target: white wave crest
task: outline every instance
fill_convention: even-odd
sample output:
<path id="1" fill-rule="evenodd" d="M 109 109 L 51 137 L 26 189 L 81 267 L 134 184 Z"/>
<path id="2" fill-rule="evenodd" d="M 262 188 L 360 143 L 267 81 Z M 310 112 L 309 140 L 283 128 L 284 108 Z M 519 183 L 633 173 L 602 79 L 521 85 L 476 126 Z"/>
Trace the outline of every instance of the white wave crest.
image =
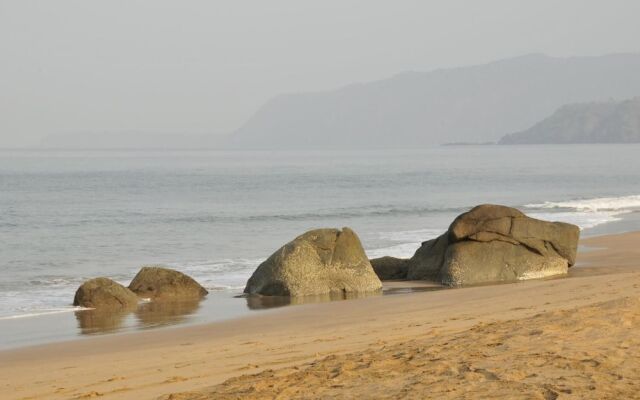
<path id="1" fill-rule="evenodd" d="M 572 223 L 578 226 L 582 229 L 588 229 L 600 225 L 621 220 L 621 215 L 640 209 L 640 195 L 629 195 L 631 196 L 611 197 L 604 197 L 588 199 L 579 199 L 555 202 L 547 201 L 543 203 L 531 204 L 524 205 L 526 208 L 534 210 L 526 213 L 532 217 L 545 220 L 552 220 Z"/>
<path id="2" fill-rule="evenodd" d="M 382 232 L 378 233 L 380 238 L 396 242 L 421 242 L 429 240 L 437 237 L 446 231 L 446 228 L 442 229 L 424 229 L 404 231 Z"/>
<path id="3" fill-rule="evenodd" d="M 383 248 L 366 250 L 366 254 L 370 259 L 377 258 L 385 256 L 389 256 L 399 258 L 409 258 L 413 256 L 416 250 L 420 247 L 421 243 L 419 242 L 412 243 L 405 243 Z"/>
<path id="4" fill-rule="evenodd" d="M 640 195 L 631 195 L 629 196 L 593 198 L 554 202 L 547 201 L 543 203 L 524 205 L 528 208 L 551 209 L 561 208 L 566 209 L 573 209 L 579 211 L 589 211 L 593 212 L 604 211 L 616 211 L 640 209 Z"/>
<path id="5" fill-rule="evenodd" d="M 538 219 L 550 221 L 557 221 L 569 223 L 576 225 L 582 230 L 592 228 L 607 223 L 619 221 L 622 220 L 621 215 L 629 212 L 628 210 L 614 212 L 612 211 L 591 212 L 593 211 L 583 212 L 555 212 L 551 213 L 529 212 L 526 214 L 529 216 Z"/>

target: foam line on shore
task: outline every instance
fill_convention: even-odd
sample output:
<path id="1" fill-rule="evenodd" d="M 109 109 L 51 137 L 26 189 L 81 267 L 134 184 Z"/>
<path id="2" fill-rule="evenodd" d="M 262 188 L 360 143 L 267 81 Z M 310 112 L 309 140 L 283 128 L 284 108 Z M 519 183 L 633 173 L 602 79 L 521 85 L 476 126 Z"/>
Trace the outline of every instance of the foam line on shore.
<path id="1" fill-rule="evenodd" d="M 88 310 L 92 310 L 94 308 L 83 307 L 77 306 L 73 306 L 73 307 L 58 309 L 41 310 L 37 312 L 5 316 L 0 316 L 0 321 L 6 320 L 10 320 L 48 315 L 58 314 L 72 312 Z"/>

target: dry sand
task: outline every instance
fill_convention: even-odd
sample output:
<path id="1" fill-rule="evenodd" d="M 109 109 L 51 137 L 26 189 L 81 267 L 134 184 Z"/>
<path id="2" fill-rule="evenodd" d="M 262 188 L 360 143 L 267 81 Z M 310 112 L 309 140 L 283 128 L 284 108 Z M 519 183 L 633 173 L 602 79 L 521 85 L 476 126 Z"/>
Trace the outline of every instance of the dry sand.
<path id="1" fill-rule="evenodd" d="M 8 399 L 59 399 L 99 397 L 109 399 L 195 399 L 260 398 L 575 398 L 639 398 L 640 382 L 640 273 L 640 232 L 584 240 L 582 244 L 602 248 L 582 253 L 569 278 L 418 293 L 289 307 L 265 312 L 250 317 L 206 325 L 101 337 L 0 352 L 0 397 Z"/>

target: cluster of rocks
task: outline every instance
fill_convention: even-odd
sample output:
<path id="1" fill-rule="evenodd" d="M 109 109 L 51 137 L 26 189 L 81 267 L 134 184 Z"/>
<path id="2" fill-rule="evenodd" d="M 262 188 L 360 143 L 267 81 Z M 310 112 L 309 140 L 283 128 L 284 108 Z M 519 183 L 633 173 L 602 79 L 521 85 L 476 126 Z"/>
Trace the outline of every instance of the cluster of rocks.
<path id="1" fill-rule="evenodd" d="M 108 278 L 101 277 L 88 280 L 81 285 L 76 292 L 73 305 L 98 309 L 131 309 L 137 307 L 138 303 L 141 298 L 158 301 L 191 300 L 200 299 L 208 294 L 207 290 L 190 277 L 178 271 L 159 266 L 143 266 L 128 286 L 126 287 Z"/>
<path id="2" fill-rule="evenodd" d="M 357 236 L 351 229 L 320 229 L 307 232 L 279 249 L 258 267 L 247 283 L 244 293 L 271 296 L 306 296 L 339 292 L 352 293 L 375 291 L 382 289 L 381 280 L 428 280 L 451 286 L 471 285 L 494 282 L 505 282 L 539 278 L 564 274 L 575 263 L 579 233 L 578 226 L 565 223 L 544 221 L 528 217 L 517 209 L 498 205 L 481 205 L 457 217 L 446 232 L 435 239 L 424 242 L 411 259 L 402 259 L 387 257 L 368 260 Z"/>
<path id="3" fill-rule="evenodd" d="M 496 205 L 480 205 L 457 217 L 446 232 L 436 239 L 425 241 L 410 259 L 385 257 L 369 260 L 356 233 L 350 229 L 317 229 L 304 233 L 280 248 L 259 266 L 247 282 L 244 292 L 249 295 L 301 297 L 306 296 L 343 296 L 380 291 L 382 287 L 381 280 L 428 280 L 451 286 L 470 285 L 494 282 L 516 281 L 565 274 L 575 262 L 580 228 L 571 224 L 543 221 L 528 217 L 517 209 Z M 157 266 L 148 266 L 142 268 L 127 288 L 107 278 L 98 278 L 87 281 L 77 290 L 73 305 L 97 308 L 130 308 L 137 306 L 139 298 L 149 298 L 154 300 L 181 299 L 198 299 L 206 295 L 207 291 L 193 279 L 177 271 Z"/>

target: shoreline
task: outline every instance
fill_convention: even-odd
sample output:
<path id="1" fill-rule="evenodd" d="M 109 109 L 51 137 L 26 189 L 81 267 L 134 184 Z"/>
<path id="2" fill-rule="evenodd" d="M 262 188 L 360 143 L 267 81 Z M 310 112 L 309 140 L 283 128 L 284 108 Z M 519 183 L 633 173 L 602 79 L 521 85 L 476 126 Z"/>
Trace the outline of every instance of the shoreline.
<path id="1" fill-rule="evenodd" d="M 178 327 L 188 327 L 246 317 L 253 317 L 256 313 L 262 313 L 266 309 L 300 304 L 293 304 L 285 299 L 276 299 L 252 300 L 236 298 L 241 294 L 241 290 L 212 290 L 209 295 L 197 304 L 178 304 L 174 307 L 166 308 L 156 307 L 152 304 L 143 305 L 133 312 L 113 317 L 103 318 L 90 316 L 88 312 L 76 310 L 72 308 L 50 312 L 44 312 L 38 315 L 0 318 L 0 351 L 42 344 L 81 340 L 100 335 L 115 335 L 145 331 L 149 329 L 164 329 Z M 592 237 L 631 231 L 640 225 L 640 211 L 633 211 L 619 214 L 618 220 L 602 224 L 582 231 L 582 236 L 585 240 Z M 384 295 L 398 294 L 407 291 L 409 287 L 421 287 L 425 283 L 419 281 L 414 283 L 408 282 L 403 283 L 407 290 L 398 289 L 399 283 L 385 283 Z M 585 273 L 572 267 L 569 276 Z M 302 302 L 323 302 L 329 299 L 307 299 Z M 581 251 L 589 251 L 581 244 Z"/>
<path id="2" fill-rule="evenodd" d="M 578 266 L 571 268 L 568 279 L 534 280 L 517 283 L 372 297 L 341 302 L 318 303 L 279 308 L 244 317 L 206 324 L 93 337 L 82 340 L 53 343 L 0 351 L 0 385 L 11 398 L 80 398 L 100 395 L 110 399 L 153 398 L 170 393 L 199 389 L 220 383 L 231 377 L 297 365 L 328 356 L 336 356 L 369 349 L 379 342 L 390 343 L 422 337 L 436 331 L 439 336 L 467 330 L 477 325 L 532 317 L 537 314 L 578 308 L 638 295 L 640 282 L 640 252 L 636 244 L 640 239 L 640 232 L 584 238 L 581 243 L 591 250 L 579 253 Z"/>
<path id="3" fill-rule="evenodd" d="M 141 333 L 169 329 L 178 329 L 218 323 L 233 320 L 254 317 L 270 311 L 311 304 L 322 304 L 330 302 L 352 301 L 372 297 L 391 296 L 419 292 L 451 289 L 430 281 L 386 281 L 381 292 L 360 294 L 355 297 L 336 298 L 329 296 L 312 296 L 300 298 L 275 297 L 246 297 L 240 292 L 223 291 L 210 293 L 206 298 L 193 302 L 188 301 L 171 303 L 160 305 L 152 302 L 142 304 L 134 311 L 117 312 L 104 315 L 91 309 L 57 311 L 29 316 L 0 319 L 0 352 L 65 343 L 79 342 L 96 338 Z"/>

